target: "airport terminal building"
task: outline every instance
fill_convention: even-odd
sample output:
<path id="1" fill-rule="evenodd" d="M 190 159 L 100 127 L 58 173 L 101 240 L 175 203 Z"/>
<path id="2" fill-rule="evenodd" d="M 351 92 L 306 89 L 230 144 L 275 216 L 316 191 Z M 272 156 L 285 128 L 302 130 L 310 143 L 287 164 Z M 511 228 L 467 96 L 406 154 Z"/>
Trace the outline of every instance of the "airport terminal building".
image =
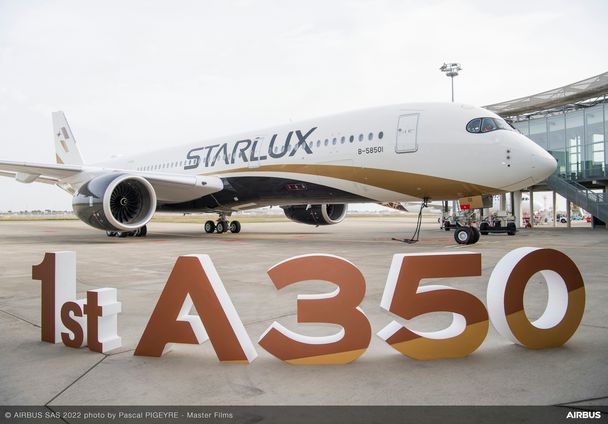
<path id="1" fill-rule="evenodd" d="M 594 227 L 608 222 L 608 197 L 606 193 L 608 185 L 608 71 L 601 74 L 566 86 L 529 96 L 491 105 L 484 106 L 503 117 L 522 133 L 527 136 L 554 156 L 558 162 L 558 168 L 555 174 L 547 179 L 543 184 L 529 188 L 531 205 L 534 191 L 552 191 L 561 195 L 567 199 L 567 219 L 570 226 L 570 201 L 592 214 Z M 513 204 L 516 212 L 522 195 L 516 192 Z M 555 193 L 553 199 L 553 221 L 555 224 Z"/>

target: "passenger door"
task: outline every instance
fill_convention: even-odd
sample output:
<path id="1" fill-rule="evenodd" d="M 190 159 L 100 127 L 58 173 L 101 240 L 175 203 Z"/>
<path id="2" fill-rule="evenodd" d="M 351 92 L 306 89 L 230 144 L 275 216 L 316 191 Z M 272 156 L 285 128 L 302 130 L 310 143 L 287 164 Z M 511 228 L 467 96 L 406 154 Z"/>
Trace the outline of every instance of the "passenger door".
<path id="1" fill-rule="evenodd" d="M 418 147 L 417 142 L 419 118 L 419 113 L 402 114 L 399 118 L 396 141 L 396 153 L 409 153 L 417 151 Z"/>

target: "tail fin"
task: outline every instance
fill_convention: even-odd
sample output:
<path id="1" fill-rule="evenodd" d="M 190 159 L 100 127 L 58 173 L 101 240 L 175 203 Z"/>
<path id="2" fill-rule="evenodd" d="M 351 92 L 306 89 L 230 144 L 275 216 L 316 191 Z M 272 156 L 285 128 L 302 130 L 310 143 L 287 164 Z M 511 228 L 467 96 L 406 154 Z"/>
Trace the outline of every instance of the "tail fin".
<path id="1" fill-rule="evenodd" d="M 63 112 L 59 111 L 52 113 L 53 126 L 56 156 L 56 160 L 58 164 L 65 164 L 78 165 L 83 164 L 83 160 L 67 121 Z"/>

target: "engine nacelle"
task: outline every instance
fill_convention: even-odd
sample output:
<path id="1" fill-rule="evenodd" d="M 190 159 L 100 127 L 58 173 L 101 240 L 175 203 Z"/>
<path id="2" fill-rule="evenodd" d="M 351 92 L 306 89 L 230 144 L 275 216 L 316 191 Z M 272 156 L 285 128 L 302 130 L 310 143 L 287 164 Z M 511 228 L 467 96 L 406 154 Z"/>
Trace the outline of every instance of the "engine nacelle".
<path id="1" fill-rule="evenodd" d="M 81 186 L 72 201 L 73 209 L 78 218 L 90 226 L 107 231 L 133 231 L 147 224 L 156 211 L 156 194 L 151 184 L 143 177 L 126 174 L 111 174 L 96 177 Z"/>
<path id="2" fill-rule="evenodd" d="M 347 213 L 348 205 L 346 204 L 321 204 L 319 205 L 303 205 L 281 206 L 285 214 L 290 220 L 300 223 L 312 225 L 330 225 L 337 224 L 343 221 Z"/>

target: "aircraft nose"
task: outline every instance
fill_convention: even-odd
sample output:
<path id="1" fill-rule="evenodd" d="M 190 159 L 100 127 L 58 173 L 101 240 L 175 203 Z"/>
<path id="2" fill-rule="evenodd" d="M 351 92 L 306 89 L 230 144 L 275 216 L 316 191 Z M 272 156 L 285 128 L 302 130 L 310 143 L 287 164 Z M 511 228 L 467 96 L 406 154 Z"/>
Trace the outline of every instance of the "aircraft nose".
<path id="1" fill-rule="evenodd" d="M 552 174 L 554 173 L 557 167 L 557 162 L 553 156 L 543 149 L 538 146 L 535 146 L 539 148 L 533 153 L 532 158 L 533 175 L 532 178 L 536 183 L 543 181 Z"/>

